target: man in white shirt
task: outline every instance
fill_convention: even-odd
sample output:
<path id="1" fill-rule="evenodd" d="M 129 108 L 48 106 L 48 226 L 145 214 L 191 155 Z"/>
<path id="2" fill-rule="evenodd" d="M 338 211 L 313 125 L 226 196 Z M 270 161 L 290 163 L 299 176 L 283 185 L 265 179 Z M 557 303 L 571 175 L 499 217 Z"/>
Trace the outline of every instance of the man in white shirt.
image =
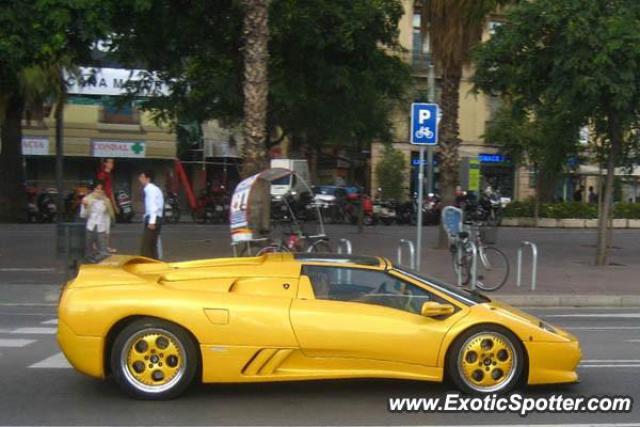
<path id="1" fill-rule="evenodd" d="M 112 205 L 104 190 L 104 181 L 97 180 L 91 193 L 84 197 L 82 201 L 80 216 L 87 219 L 86 226 L 87 231 L 86 248 L 86 257 L 88 262 L 99 262 L 109 256 L 107 245 L 107 237 L 109 233 L 111 220 L 116 216 Z"/>
<path id="2" fill-rule="evenodd" d="M 141 255 L 150 258 L 158 259 L 158 240 L 160 232 L 164 205 L 164 197 L 162 191 L 153 183 L 154 177 L 154 172 L 150 170 L 146 170 L 139 175 L 139 181 L 143 187 L 143 193 L 145 210 L 144 219 L 144 230 L 141 245 Z"/>

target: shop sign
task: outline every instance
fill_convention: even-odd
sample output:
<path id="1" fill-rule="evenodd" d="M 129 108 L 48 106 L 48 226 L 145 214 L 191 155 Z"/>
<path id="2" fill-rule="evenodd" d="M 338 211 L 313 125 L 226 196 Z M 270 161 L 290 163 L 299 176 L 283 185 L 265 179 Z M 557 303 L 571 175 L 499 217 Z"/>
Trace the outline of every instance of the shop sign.
<path id="1" fill-rule="evenodd" d="M 480 189 L 480 161 L 477 159 L 469 159 L 469 170 L 468 190 L 478 192 Z"/>
<path id="2" fill-rule="evenodd" d="M 137 82 L 144 81 L 145 85 L 140 91 L 139 95 L 146 96 L 165 96 L 169 94 L 169 88 L 167 84 L 158 78 L 156 74 L 143 70 L 134 70 L 114 68 L 102 68 L 80 67 L 78 74 L 65 73 L 65 78 L 67 85 L 67 93 L 79 95 L 90 95 L 113 96 L 125 95 L 128 91 L 128 85 L 133 85 Z"/>
<path id="3" fill-rule="evenodd" d="M 112 158 L 144 158 L 146 155 L 146 151 L 145 142 L 141 141 L 119 141 L 97 140 L 93 140 L 91 146 L 91 153 L 93 157 Z"/>
<path id="4" fill-rule="evenodd" d="M 503 163 L 507 161 L 507 157 L 501 154 L 493 154 L 481 153 L 478 157 L 481 163 Z"/>
<path id="5" fill-rule="evenodd" d="M 49 139 L 46 137 L 35 137 L 24 136 L 22 139 L 22 155 L 31 155 L 42 156 L 49 155 Z"/>

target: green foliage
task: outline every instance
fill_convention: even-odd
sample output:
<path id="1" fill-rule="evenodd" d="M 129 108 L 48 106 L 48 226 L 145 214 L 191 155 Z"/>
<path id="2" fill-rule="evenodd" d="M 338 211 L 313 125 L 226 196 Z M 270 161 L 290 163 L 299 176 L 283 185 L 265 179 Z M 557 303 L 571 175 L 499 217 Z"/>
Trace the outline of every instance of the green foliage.
<path id="1" fill-rule="evenodd" d="M 640 203 L 628 203 L 616 203 L 614 206 L 614 218 L 639 219 L 640 219 Z"/>
<path id="2" fill-rule="evenodd" d="M 402 98 L 411 78 L 408 68 L 393 51 L 397 51 L 398 21 L 404 12 L 400 0 L 274 0 L 270 3 L 269 130 L 281 129 L 296 143 L 304 144 L 333 143 L 346 147 L 374 137 L 387 138 L 389 127 L 388 116 L 394 102 Z M 201 121 L 213 118 L 223 119 L 224 123 L 234 123 L 242 118 L 242 36 L 241 32 L 242 12 L 236 0 L 220 0 L 213 8 L 208 0 L 191 1 L 188 9 L 170 0 L 137 1 L 133 10 L 123 3 L 116 15 L 115 24 L 123 36 L 114 38 L 114 45 L 122 61 L 141 62 L 144 67 L 159 71 L 162 78 L 173 87 L 170 97 L 150 99 L 145 106 L 163 120 L 179 117 Z"/>
<path id="3" fill-rule="evenodd" d="M 385 144 L 382 160 L 376 165 L 376 176 L 385 199 L 393 199 L 397 200 L 401 199 L 404 193 L 403 188 L 407 166 L 405 157 L 401 151 L 396 149 L 390 144 Z"/>
<path id="4" fill-rule="evenodd" d="M 562 202 L 558 203 L 546 203 L 541 205 L 540 214 L 540 218 L 566 218 L 589 219 L 597 218 L 597 205 L 578 202 Z M 511 203 L 504 209 L 504 217 L 534 217 L 534 201 L 530 199 L 525 201 Z M 613 217 L 625 219 L 640 219 L 640 203 L 615 203 L 614 208 Z"/>

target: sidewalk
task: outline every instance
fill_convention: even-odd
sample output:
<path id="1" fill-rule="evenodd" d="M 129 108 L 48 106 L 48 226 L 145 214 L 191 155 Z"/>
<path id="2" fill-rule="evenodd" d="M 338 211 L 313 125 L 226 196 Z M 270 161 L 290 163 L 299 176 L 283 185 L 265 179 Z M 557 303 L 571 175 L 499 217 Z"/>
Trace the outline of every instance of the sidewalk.
<path id="1" fill-rule="evenodd" d="M 503 288 L 492 294 L 501 299 L 519 305 L 640 306 L 640 230 L 615 230 L 610 260 L 613 265 L 604 268 L 593 266 L 596 237 L 595 230 L 571 229 L 510 228 L 500 228 L 497 246 L 508 255 L 511 265 L 510 278 Z M 55 225 L 0 224 L 0 288 L 4 285 L 60 285 L 65 279 L 54 256 L 55 242 Z M 171 261 L 226 256 L 231 256 L 227 225 L 178 224 L 164 226 L 163 234 L 165 258 Z M 385 256 L 395 261 L 398 243 L 401 238 L 415 240 L 415 226 L 379 226 L 365 227 L 365 232 L 359 235 L 355 226 L 329 226 L 328 231 L 335 245 L 340 238 L 348 238 L 352 243 L 354 253 Z M 437 234 L 436 227 L 425 227 L 423 237 L 422 272 L 455 283 L 449 251 L 432 250 Z M 515 287 L 515 265 L 517 249 L 522 240 L 529 240 L 538 244 L 539 260 L 537 287 L 535 293 L 529 290 L 530 265 L 527 253 L 524 264 L 523 287 Z M 118 224 L 113 231 L 113 244 L 123 253 L 138 253 L 141 224 Z"/>

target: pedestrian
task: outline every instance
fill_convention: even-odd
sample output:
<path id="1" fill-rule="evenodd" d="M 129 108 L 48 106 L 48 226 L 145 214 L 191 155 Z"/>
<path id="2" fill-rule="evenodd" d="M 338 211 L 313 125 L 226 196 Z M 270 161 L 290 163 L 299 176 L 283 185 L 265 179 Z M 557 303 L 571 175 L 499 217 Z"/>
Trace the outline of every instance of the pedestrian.
<path id="1" fill-rule="evenodd" d="M 582 202 L 583 200 L 583 194 L 584 188 L 581 186 L 577 188 L 573 195 L 573 201 L 576 202 Z"/>
<path id="2" fill-rule="evenodd" d="M 119 209 L 115 200 L 113 189 L 113 171 L 115 166 L 115 162 L 113 158 L 106 158 L 101 161 L 100 168 L 97 174 L 97 179 L 102 181 L 104 184 L 104 192 L 112 205 L 113 210 L 116 214 L 119 213 Z M 116 253 L 117 251 L 112 245 L 110 229 L 107 234 L 108 249 L 109 253 Z M 114 221 L 115 223 L 115 216 Z"/>
<path id="3" fill-rule="evenodd" d="M 144 209 L 145 207 L 144 220 L 144 227 L 141 244 L 141 255 L 147 257 L 155 259 L 159 259 L 158 247 L 161 228 L 164 203 L 164 197 L 162 191 L 153 183 L 154 177 L 154 172 L 150 170 L 146 170 L 139 175 L 139 182 L 143 187 Z"/>
<path id="4" fill-rule="evenodd" d="M 594 190 L 593 186 L 589 186 L 588 193 L 588 203 L 591 204 L 597 204 L 598 200 L 598 196 L 594 191 Z"/>
<path id="5" fill-rule="evenodd" d="M 105 185 L 103 181 L 97 180 L 94 185 L 93 191 L 82 199 L 80 216 L 87 219 L 86 226 L 87 233 L 86 242 L 86 258 L 88 262 L 97 263 L 109 256 L 107 241 L 107 236 L 110 228 L 110 224 L 115 215 L 112 205 L 104 190 Z"/>

